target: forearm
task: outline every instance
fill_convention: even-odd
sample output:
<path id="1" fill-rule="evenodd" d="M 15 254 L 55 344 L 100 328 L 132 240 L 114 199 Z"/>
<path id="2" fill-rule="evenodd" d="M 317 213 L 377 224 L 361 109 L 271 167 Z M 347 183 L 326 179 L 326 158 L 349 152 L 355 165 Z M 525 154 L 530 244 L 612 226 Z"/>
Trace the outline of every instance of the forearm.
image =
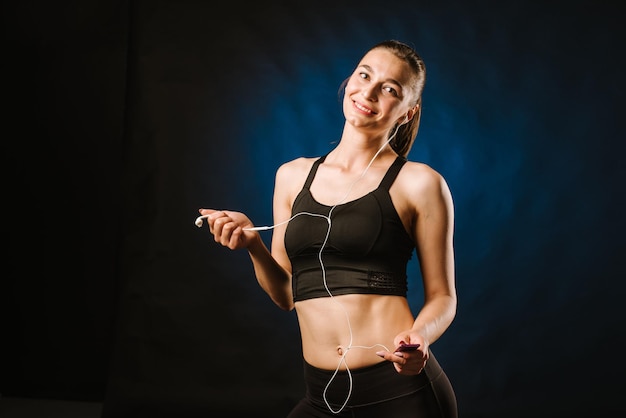
<path id="1" fill-rule="evenodd" d="M 446 294 L 430 298 L 424 305 L 415 319 L 412 329 L 420 334 L 429 344 L 433 344 L 448 328 L 451 324 L 456 314 L 457 300 L 455 296 Z"/>
<path id="2" fill-rule="evenodd" d="M 253 264 L 254 269 L 257 280 L 260 286 L 281 309 L 290 310 L 294 308 L 291 287 L 291 274 L 279 264 L 259 237 L 248 246 L 248 252 Z"/>

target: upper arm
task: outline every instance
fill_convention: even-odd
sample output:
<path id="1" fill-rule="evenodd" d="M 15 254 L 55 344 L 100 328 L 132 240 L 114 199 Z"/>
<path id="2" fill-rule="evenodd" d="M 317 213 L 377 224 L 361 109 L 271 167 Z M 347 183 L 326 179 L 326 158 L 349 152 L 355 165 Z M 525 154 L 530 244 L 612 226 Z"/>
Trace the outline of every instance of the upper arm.
<path id="1" fill-rule="evenodd" d="M 417 182 L 412 183 L 415 185 L 410 198 L 415 211 L 415 221 L 413 225 L 413 232 L 416 242 L 417 253 L 424 282 L 425 297 L 440 295 L 456 296 L 455 289 L 454 252 L 453 245 L 454 223 L 454 210 L 452 197 L 448 185 L 440 174 L 426 166 L 421 166 L 416 173 Z"/>
<path id="2" fill-rule="evenodd" d="M 288 220 L 290 220 L 293 203 L 304 182 L 306 174 L 306 159 L 300 158 L 298 159 L 281 165 L 277 171 L 275 180 L 273 202 L 273 217 L 274 225 L 271 246 L 271 252 L 276 261 L 291 274 L 291 265 L 285 247 L 284 239 Z"/>

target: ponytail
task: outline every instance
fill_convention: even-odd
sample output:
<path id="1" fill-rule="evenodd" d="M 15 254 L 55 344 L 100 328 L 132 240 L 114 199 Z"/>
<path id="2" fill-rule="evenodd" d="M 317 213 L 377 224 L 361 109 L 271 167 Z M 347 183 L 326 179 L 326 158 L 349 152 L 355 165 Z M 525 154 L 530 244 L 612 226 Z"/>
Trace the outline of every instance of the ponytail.
<path id="1" fill-rule="evenodd" d="M 418 132 L 420 122 L 422 109 L 421 102 L 421 97 L 419 98 L 416 113 L 411 120 L 399 127 L 395 136 L 390 143 L 391 148 L 399 155 L 406 158 L 414 143 Z"/>

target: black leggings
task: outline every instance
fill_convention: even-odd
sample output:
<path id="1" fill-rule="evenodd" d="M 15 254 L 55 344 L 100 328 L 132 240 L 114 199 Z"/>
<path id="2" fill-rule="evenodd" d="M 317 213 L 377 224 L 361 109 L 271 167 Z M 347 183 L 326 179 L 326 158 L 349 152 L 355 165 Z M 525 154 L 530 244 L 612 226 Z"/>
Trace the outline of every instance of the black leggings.
<path id="1" fill-rule="evenodd" d="M 345 371 L 340 371 L 333 377 L 334 371 L 318 369 L 304 362 L 304 374 L 306 389 L 306 395 L 289 414 L 287 418 L 324 418 L 328 417 L 349 418 L 458 418 L 455 394 L 449 380 L 431 352 L 425 368 L 418 376 L 406 376 L 398 373 L 392 363 L 385 361 L 372 366 L 351 370 L 352 380 L 352 389 L 350 393 L 350 375 Z M 342 408 L 349 393 L 350 395 L 346 406 Z M 324 391 L 327 385 L 326 394 L 324 399 Z"/>

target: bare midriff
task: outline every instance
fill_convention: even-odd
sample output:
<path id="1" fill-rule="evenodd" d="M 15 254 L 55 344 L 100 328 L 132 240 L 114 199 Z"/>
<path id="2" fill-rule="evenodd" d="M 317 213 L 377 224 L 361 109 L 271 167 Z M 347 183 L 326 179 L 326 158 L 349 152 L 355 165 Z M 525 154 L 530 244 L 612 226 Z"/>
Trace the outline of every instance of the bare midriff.
<path id="1" fill-rule="evenodd" d="M 393 351 L 395 335 L 412 327 L 414 319 L 406 298 L 399 296 L 389 296 L 352 294 L 304 300 L 296 303 L 296 309 L 299 320 L 304 360 L 313 366 L 321 369 L 334 370 L 338 367 L 343 370 L 347 367 L 351 369 L 373 365 L 384 360 L 374 353 L 383 350 Z M 346 364 L 341 361 L 343 357 Z"/>

